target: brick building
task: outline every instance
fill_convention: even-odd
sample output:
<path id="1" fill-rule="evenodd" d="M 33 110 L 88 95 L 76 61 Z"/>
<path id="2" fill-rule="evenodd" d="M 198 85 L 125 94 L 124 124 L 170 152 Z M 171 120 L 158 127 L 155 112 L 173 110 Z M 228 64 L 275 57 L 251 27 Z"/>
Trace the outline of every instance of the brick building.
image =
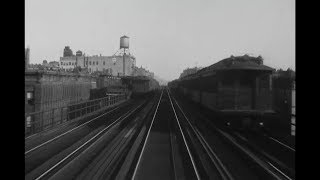
<path id="1" fill-rule="evenodd" d="M 84 100 L 88 100 L 90 95 L 90 89 L 94 88 L 95 83 L 95 79 L 88 75 L 83 75 L 70 73 L 56 72 L 34 71 L 25 71 L 25 113 L 44 111 L 49 109 L 61 107 Z"/>

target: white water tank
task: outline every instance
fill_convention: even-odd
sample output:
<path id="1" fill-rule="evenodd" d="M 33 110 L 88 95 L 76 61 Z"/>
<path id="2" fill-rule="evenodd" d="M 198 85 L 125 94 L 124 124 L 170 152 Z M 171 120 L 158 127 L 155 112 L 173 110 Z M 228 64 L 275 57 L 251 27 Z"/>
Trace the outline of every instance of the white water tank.
<path id="1" fill-rule="evenodd" d="M 124 48 L 128 49 L 129 47 L 129 37 L 125 36 L 122 36 L 120 39 L 120 49 L 123 48 Z"/>

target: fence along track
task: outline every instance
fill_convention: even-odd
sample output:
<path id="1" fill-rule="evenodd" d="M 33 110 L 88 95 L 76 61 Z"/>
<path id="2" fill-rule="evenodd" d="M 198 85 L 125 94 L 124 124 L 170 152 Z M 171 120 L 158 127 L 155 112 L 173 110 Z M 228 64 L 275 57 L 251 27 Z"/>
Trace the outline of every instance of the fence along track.
<path id="1" fill-rule="evenodd" d="M 25 156 L 26 155 L 35 150 L 53 141 L 62 137 L 83 126 L 97 119 L 114 111 L 119 108 L 121 107 L 116 107 L 118 108 L 112 109 L 112 110 L 105 113 L 96 117 L 91 120 L 80 125 L 75 127 L 70 130 L 68 130 L 68 131 L 61 134 L 43 143 L 42 143 L 39 145 L 25 152 Z"/>
<path id="2" fill-rule="evenodd" d="M 125 99 L 125 94 L 120 94 L 120 95 L 96 99 L 78 103 L 48 110 L 41 111 L 28 113 L 25 114 L 25 136 L 25 140 L 36 134 L 49 130 L 55 126 L 64 124 L 66 122 L 88 115 L 92 113 L 97 112 L 105 108 L 115 104 Z"/>

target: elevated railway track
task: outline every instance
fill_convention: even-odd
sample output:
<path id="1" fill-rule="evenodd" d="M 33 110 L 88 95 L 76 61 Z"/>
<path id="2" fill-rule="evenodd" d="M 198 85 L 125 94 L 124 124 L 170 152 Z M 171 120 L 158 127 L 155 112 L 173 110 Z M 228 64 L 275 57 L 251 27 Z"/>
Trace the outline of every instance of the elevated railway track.
<path id="1" fill-rule="evenodd" d="M 44 135 L 39 138 L 30 137 L 26 139 L 25 162 L 25 179 L 130 179 L 134 180 L 145 179 L 221 179 L 225 180 L 244 179 L 295 179 L 294 168 L 291 172 L 292 166 L 287 166 L 292 162 L 277 158 L 264 146 L 255 142 L 253 138 L 240 132 L 232 132 L 226 128 L 214 125 L 214 120 L 209 117 L 167 88 L 163 88 L 147 98 L 117 106 L 93 118 L 84 120 L 78 123 Z M 274 143 L 277 148 L 285 148 L 292 153 L 296 152 L 273 139 L 265 137 Z M 282 168 L 279 164 L 285 164 Z"/>

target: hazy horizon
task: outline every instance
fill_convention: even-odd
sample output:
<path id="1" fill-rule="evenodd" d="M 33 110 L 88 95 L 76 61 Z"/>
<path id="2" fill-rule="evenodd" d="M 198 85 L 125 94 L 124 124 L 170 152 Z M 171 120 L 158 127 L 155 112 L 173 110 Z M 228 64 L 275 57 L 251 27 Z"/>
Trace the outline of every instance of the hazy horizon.
<path id="1" fill-rule="evenodd" d="M 285 69 L 290 68 L 295 70 L 295 1 L 289 0 L 263 0 L 259 1 L 253 0 L 203 0 L 199 1 L 165 0 L 138 0 L 134 1 L 122 0 L 115 1 L 103 0 L 71 0 L 67 1 L 57 0 L 53 1 L 43 0 L 26 0 L 25 15 L 25 47 L 30 46 L 30 63 L 40 63 L 44 60 L 53 61 L 59 61 L 65 46 L 70 46 L 74 54 L 78 49 L 89 55 L 98 55 L 111 56 L 119 49 L 120 36 L 126 35 L 130 37 L 130 51 L 136 58 L 137 67 L 143 66 L 165 80 L 175 80 L 185 68 L 194 66 L 203 67 L 210 65 L 231 55 L 237 56 L 247 54 L 255 56 L 261 55 L 264 59 L 264 64 L 271 67 Z"/>

